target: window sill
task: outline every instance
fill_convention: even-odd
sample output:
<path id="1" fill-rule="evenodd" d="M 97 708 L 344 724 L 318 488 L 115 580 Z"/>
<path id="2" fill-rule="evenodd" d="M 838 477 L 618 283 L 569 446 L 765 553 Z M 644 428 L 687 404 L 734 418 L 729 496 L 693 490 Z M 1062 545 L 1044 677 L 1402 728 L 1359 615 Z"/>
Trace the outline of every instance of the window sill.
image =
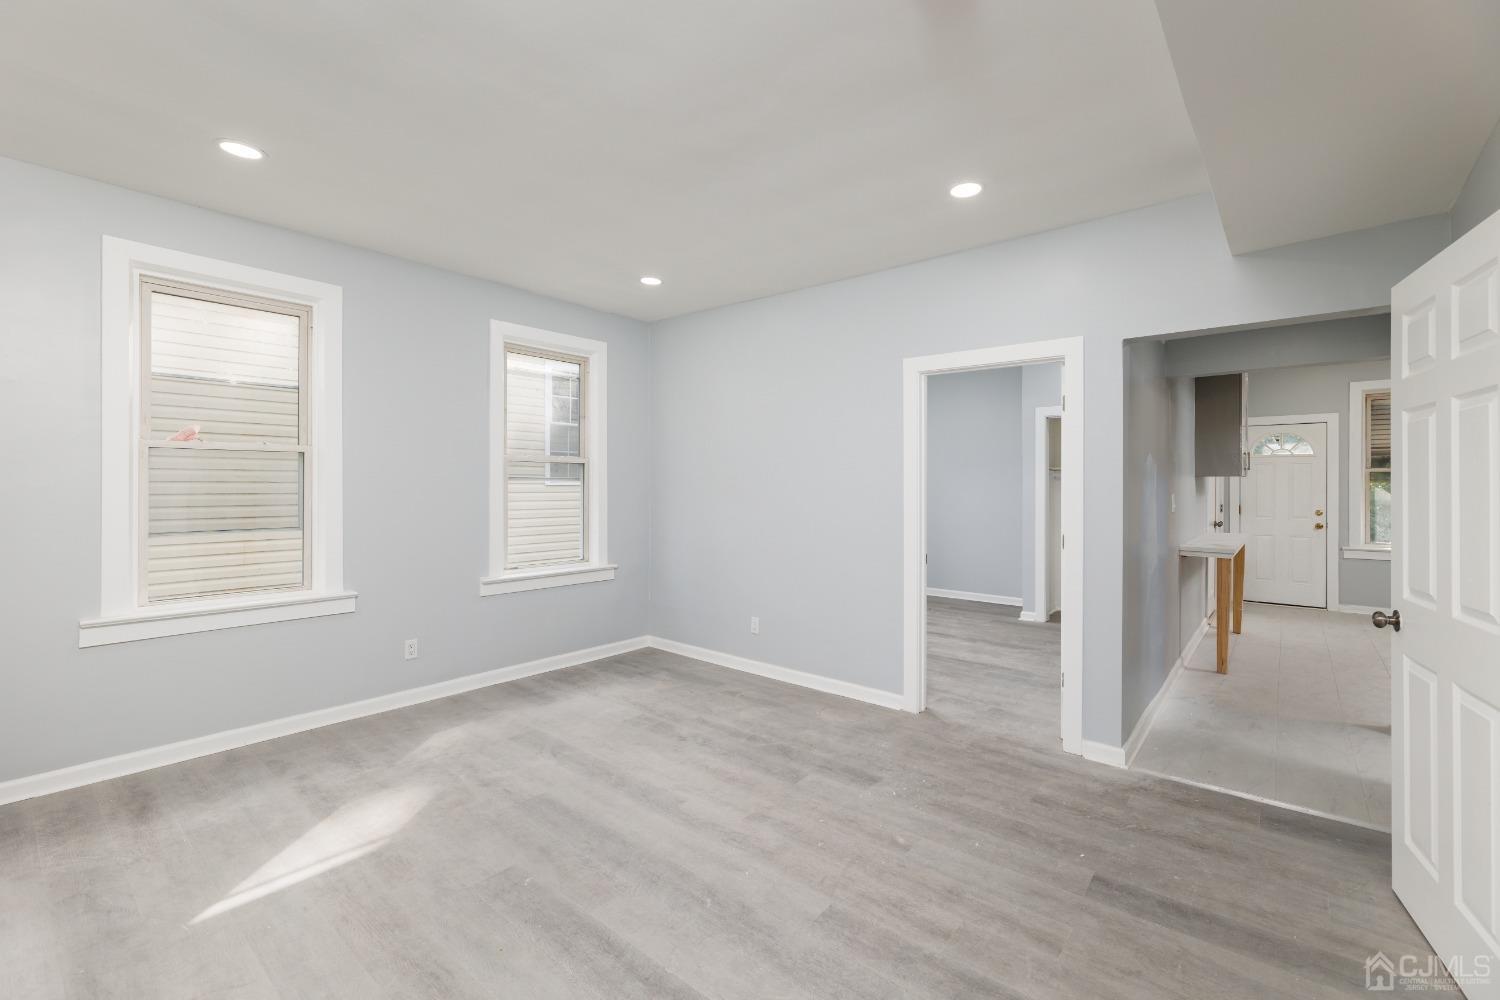
<path id="1" fill-rule="evenodd" d="M 617 567 L 611 564 L 591 564 L 534 570 L 518 571 L 480 579 L 480 596 L 490 596 L 581 584 L 614 580 Z"/>
<path id="2" fill-rule="evenodd" d="M 314 594 L 303 592 L 288 592 L 253 597 L 192 602 L 154 607 L 120 615 L 80 621 L 79 644 L 81 648 L 244 626 L 348 613 L 356 610 L 356 592 Z"/>
<path id="3" fill-rule="evenodd" d="M 1342 550 L 1343 557 L 1347 559 L 1391 561 L 1391 550 L 1388 548 L 1368 546 L 1344 546 Z"/>

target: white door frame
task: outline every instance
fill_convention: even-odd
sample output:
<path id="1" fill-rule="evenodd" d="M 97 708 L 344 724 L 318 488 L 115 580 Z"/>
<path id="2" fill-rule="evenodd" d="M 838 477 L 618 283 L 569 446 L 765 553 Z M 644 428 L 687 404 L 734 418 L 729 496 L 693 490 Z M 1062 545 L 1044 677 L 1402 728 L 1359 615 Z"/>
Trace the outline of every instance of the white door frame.
<path id="1" fill-rule="evenodd" d="M 1062 679 L 1061 737 L 1064 751 L 1077 754 L 1082 751 L 1082 640 L 1084 527 L 1083 522 L 1083 338 L 1075 337 L 904 359 L 903 368 L 903 709 L 921 713 L 926 707 L 927 377 L 948 372 L 1059 362 L 1063 363 L 1063 478 L 1061 498 L 1064 546 L 1062 556 L 1064 614 L 1061 641 Z M 1065 544 L 1069 534 L 1075 539 L 1072 547 Z"/>
<path id="2" fill-rule="evenodd" d="M 1050 470 L 1048 462 L 1050 448 L 1047 432 L 1047 420 L 1063 417 L 1063 406 L 1040 406 L 1035 408 L 1034 491 L 1034 607 L 1022 613 L 1022 620 L 1046 622 L 1050 615 L 1047 569 L 1048 519 L 1048 489 L 1050 482 Z"/>
<path id="3" fill-rule="evenodd" d="M 1340 458 L 1340 414 L 1332 413 L 1248 417 L 1247 426 L 1323 423 L 1327 425 L 1327 442 L 1325 454 L 1326 472 L 1325 518 L 1326 577 L 1325 598 L 1326 610 L 1342 610 L 1339 591 L 1340 529 L 1340 502 L 1339 479 L 1342 469 Z M 1247 441 L 1247 447 L 1253 447 L 1255 441 Z M 1243 521 L 1241 517 L 1238 522 L 1243 529 Z"/>

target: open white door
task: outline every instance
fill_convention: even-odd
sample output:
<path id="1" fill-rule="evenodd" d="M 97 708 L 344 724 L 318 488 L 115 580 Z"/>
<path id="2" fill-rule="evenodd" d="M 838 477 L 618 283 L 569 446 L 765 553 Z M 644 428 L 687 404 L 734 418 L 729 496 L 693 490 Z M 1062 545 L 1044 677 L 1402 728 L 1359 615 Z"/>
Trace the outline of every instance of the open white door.
<path id="1" fill-rule="evenodd" d="M 1393 888 L 1470 999 L 1500 998 L 1500 683 L 1500 219 L 1498 212 L 1430 261 L 1392 290 L 1393 599 L 1399 614 L 1392 646 Z"/>

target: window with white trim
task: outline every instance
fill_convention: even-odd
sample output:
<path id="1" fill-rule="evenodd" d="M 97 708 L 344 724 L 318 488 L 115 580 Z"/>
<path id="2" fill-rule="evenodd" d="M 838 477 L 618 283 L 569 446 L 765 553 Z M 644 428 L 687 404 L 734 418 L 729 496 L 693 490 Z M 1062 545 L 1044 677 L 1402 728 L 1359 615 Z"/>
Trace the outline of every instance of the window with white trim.
<path id="1" fill-rule="evenodd" d="M 1389 379 L 1350 383 L 1351 501 L 1350 549 L 1374 554 L 1366 557 L 1387 556 L 1391 547 L 1392 475 L 1391 442 L 1391 396 Z"/>
<path id="2" fill-rule="evenodd" d="M 579 563 L 586 559 L 586 459 L 582 447 L 581 387 L 587 367 L 587 359 L 540 354 L 535 348 L 506 345 L 505 478 L 506 571 Z"/>
<path id="3" fill-rule="evenodd" d="M 139 600 L 142 605 L 268 591 L 311 588 L 306 480 L 309 471 L 307 366 L 310 308 L 303 304 L 236 294 L 210 287 L 142 277 L 139 296 L 142 306 L 140 345 L 146 401 L 139 437 L 143 557 Z"/>
<path id="4" fill-rule="evenodd" d="M 341 359 L 341 291 L 335 286 L 108 237 L 104 238 L 102 338 L 102 540 L 100 616 L 80 623 L 81 647 L 353 611 L 355 596 L 342 586 Z"/>
<path id="5" fill-rule="evenodd" d="M 491 329 L 491 470 L 490 571 L 481 581 L 481 594 L 490 595 L 613 579 L 615 567 L 608 562 L 605 540 L 606 477 L 604 458 L 606 347 L 601 342 L 495 321 Z"/>
<path id="6" fill-rule="evenodd" d="M 1391 398 L 1389 390 L 1365 392 L 1364 397 L 1363 420 L 1364 438 L 1362 450 L 1363 464 L 1363 494 L 1364 508 L 1360 523 L 1363 543 L 1389 547 L 1391 543 Z"/>

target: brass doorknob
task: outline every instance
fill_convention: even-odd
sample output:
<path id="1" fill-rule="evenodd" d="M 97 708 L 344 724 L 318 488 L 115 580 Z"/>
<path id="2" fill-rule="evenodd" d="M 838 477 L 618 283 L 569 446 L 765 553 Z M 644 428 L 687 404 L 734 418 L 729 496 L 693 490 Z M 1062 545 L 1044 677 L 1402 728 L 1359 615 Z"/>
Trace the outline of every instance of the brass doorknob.
<path id="1" fill-rule="evenodd" d="M 1320 517 L 1324 515 L 1324 510 L 1318 508 L 1315 512 L 1315 516 Z"/>
<path id="2" fill-rule="evenodd" d="M 1324 528 L 1324 524 L 1321 522 L 1317 522 L 1314 526 L 1315 530 L 1321 530 Z"/>
<path id="3" fill-rule="evenodd" d="M 1398 610 L 1394 610 L 1388 614 L 1381 611 L 1373 612 L 1371 618 L 1375 628 L 1384 628 L 1388 625 L 1395 631 L 1399 632 L 1401 628 L 1401 617 Z"/>

